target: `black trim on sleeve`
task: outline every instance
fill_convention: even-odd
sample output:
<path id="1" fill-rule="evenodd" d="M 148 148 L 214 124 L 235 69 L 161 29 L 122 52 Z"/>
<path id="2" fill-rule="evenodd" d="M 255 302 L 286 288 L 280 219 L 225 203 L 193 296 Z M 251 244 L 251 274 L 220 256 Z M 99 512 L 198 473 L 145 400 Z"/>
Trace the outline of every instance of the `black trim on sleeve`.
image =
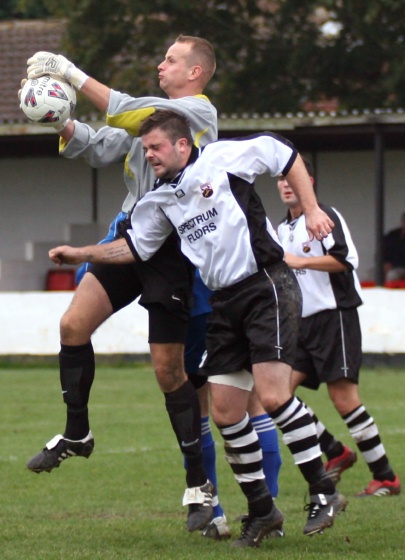
<path id="1" fill-rule="evenodd" d="M 126 230 L 122 232 L 122 234 L 126 241 L 134 257 L 136 262 L 142 262 L 142 260 L 140 256 L 136 250 L 132 242 L 132 240 L 129 234 L 128 235 L 128 230 Z"/>
<path id="2" fill-rule="evenodd" d="M 319 207 L 331 218 L 335 225 L 332 234 L 335 241 L 334 245 L 328 250 L 325 249 L 325 252 L 336 259 L 340 263 L 346 267 L 346 271 L 341 272 L 354 271 L 352 263 L 347 260 L 349 250 L 341 221 L 339 217 L 333 208 L 320 202 L 318 202 Z"/>
<path id="3" fill-rule="evenodd" d="M 282 175 L 285 176 L 287 175 L 295 161 L 298 155 L 298 151 L 294 148 L 296 147 L 292 147 L 293 151 L 293 152 L 288 162 L 282 172 Z"/>

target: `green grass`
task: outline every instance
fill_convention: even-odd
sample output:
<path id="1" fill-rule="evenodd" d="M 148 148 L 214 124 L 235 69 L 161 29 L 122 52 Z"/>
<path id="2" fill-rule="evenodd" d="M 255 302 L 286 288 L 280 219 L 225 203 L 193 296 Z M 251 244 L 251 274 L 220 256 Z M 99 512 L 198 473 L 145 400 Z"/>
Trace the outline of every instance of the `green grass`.
<path id="1" fill-rule="evenodd" d="M 286 514 L 285 539 L 266 540 L 258 550 L 231 549 L 230 542 L 214 542 L 185 531 L 185 509 L 180 505 L 185 483 L 182 461 L 165 412 L 163 397 L 159 391 L 150 367 L 120 368 L 102 367 L 98 369 L 91 399 L 91 425 L 96 438 L 95 452 L 89 460 L 75 458 L 65 462 L 59 470 L 38 475 L 30 473 L 25 467 L 26 460 L 41 448 L 47 440 L 64 428 L 65 412 L 60 393 L 58 373 L 50 368 L 0 368 L 0 404 L 1 434 L 0 469 L 1 492 L 0 523 L 0 553 L 3 560 L 143 559 L 154 560 L 238 559 L 243 558 L 290 560 L 380 559 L 403 560 L 405 553 L 405 497 L 357 499 L 353 495 L 368 483 L 370 476 L 362 460 L 344 475 L 340 488 L 349 500 L 347 511 L 339 516 L 333 529 L 311 538 L 303 537 L 305 484 L 287 451 L 282 444 L 283 466 L 281 472 L 278 506 Z M 404 372 L 381 369 L 362 371 L 362 399 L 378 424 L 390 461 L 401 478 L 405 480 L 404 412 L 405 408 Z M 239 526 L 234 519 L 246 510 L 244 499 L 223 456 L 221 439 L 216 433 L 220 496 L 234 534 L 238 534 Z M 329 429 L 347 444 L 353 445 L 348 432 L 322 390 L 316 393 L 304 390 L 299 393 L 314 409 Z"/>

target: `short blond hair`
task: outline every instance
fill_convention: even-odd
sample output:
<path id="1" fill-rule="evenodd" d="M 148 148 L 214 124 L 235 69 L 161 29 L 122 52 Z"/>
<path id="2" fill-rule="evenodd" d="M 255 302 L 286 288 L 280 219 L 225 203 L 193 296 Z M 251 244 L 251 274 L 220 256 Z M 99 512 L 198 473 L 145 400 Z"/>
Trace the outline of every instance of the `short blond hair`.
<path id="1" fill-rule="evenodd" d="M 210 80 L 214 74 L 216 69 L 216 59 L 214 47 L 212 45 L 208 40 L 199 37 L 184 35 L 181 34 L 176 38 L 175 43 L 187 43 L 191 45 L 191 54 L 193 58 L 193 62 L 197 65 L 201 66 L 202 70 L 202 75 L 204 83 L 204 87 Z"/>

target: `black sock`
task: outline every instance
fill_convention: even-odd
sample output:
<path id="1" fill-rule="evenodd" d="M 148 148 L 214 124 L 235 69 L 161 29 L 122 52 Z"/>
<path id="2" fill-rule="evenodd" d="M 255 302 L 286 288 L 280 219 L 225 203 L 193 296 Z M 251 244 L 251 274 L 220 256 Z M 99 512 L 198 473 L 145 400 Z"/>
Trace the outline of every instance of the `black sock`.
<path id="1" fill-rule="evenodd" d="M 338 441 L 328 432 L 324 432 L 319 439 L 321 449 L 325 454 L 328 460 L 330 460 L 343 454 L 344 450 L 342 443 Z"/>
<path id="2" fill-rule="evenodd" d="M 92 384 L 94 379 L 95 369 L 94 351 L 91 342 L 84 345 L 74 346 L 61 345 L 61 350 L 59 355 L 60 375 L 60 379 L 64 401 L 67 407 L 67 417 L 64 435 L 67 439 L 77 440 L 82 439 L 87 435 L 90 430 L 87 405 Z"/>
<path id="3" fill-rule="evenodd" d="M 255 518 L 258 517 L 263 517 L 269 514 L 273 506 L 273 501 L 266 484 L 265 480 L 257 480 L 248 483 L 244 482 L 240 482 L 240 486 L 248 501 L 248 511 L 249 517 Z"/>
<path id="4" fill-rule="evenodd" d="M 181 387 L 170 393 L 164 393 L 167 411 L 180 448 L 186 460 L 186 479 L 188 487 L 202 486 L 206 483 L 207 479 L 203 463 L 201 444 L 201 417 L 199 401 L 197 393 L 193 385 L 187 380 Z"/>

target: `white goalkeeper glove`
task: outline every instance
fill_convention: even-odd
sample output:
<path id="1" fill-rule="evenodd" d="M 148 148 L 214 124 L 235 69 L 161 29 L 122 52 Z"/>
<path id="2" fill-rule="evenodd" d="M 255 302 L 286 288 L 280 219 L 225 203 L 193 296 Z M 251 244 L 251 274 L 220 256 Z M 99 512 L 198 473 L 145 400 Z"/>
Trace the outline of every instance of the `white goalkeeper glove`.
<path id="1" fill-rule="evenodd" d="M 67 125 L 72 120 L 69 118 L 62 123 L 55 124 L 53 127 L 54 128 L 56 132 L 60 133 Z M 18 91 L 18 97 L 20 105 L 21 110 L 22 109 L 21 104 L 21 96 L 22 90 L 24 86 L 27 81 L 27 79 L 22 79 L 21 81 L 20 88 Z M 41 122 L 37 124 L 41 125 Z"/>
<path id="2" fill-rule="evenodd" d="M 28 78 L 32 79 L 37 78 L 45 74 L 49 74 L 55 77 L 64 79 L 77 89 L 80 90 L 89 76 L 79 69 L 70 61 L 63 56 L 43 51 L 39 51 L 27 60 L 28 67 L 27 72 Z"/>

